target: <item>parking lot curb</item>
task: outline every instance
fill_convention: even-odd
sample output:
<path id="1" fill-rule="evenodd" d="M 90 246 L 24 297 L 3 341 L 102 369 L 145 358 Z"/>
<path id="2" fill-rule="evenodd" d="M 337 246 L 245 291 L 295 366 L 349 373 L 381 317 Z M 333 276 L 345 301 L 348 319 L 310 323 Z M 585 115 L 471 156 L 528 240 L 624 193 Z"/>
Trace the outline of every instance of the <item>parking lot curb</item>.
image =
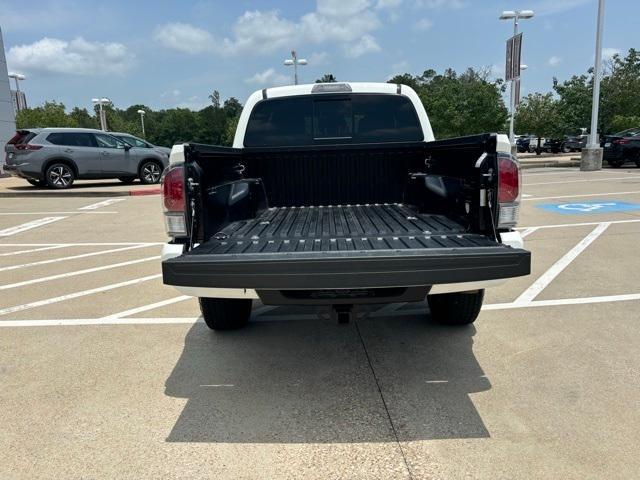
<path id="1" fill-rule="evenodd" d="M 537 161 L 530 161 L 524 160 L 519 163 L 522 169 L 542 168 L 555 167 L 580 167 L 580 160 L 572 160 L 560 160 L 543 162 Z"/>
<path id="2" fill-rule="evenodd" d="M 93 197 L 112 197 L 135 196 L 158 195 L 162 192 L 159 187 L 152 189 L 141 189 L 121 191 L 78 191 L 70 190 L 58 191 L 54 190 L 50 191 L 42 191 L 32 192 L 28 191 L 22 192 L 0 192 L 0 198 L 32 198 L 69 197 L 80 198 L 84 197 L 88 198 Z"/>
<path id="3" fill-rule="evenodd" d="M 153 189 L 142 189 L 130 190 L 129 193 L 130 196 L 137 196 L 154 195 L 158 195 L 162 192 L 160 188 L 155 188 Z"/>

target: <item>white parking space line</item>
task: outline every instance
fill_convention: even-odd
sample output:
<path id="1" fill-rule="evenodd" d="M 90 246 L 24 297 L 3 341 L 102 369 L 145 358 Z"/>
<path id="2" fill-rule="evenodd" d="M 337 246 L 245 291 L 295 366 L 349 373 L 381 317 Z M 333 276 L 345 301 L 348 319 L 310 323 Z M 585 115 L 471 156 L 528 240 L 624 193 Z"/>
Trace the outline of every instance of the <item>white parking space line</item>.
<path id="1" fill-rule="evenodd" d="M 584 222 L 580 223 L 558 224 L 543 225 L 524 227 L 519 227 L 515 230 L 526 230 L 530 228 L 543 229 L 564 228 L 573 227 L 592 226 L 599 225 L 604 222 Z M 627 220 L 612 220 L 605 223 L 612 224 L 617 224 L 636 223 L 640 222 L 640 219 L 631 219 Z"/>
<path id="2" fill-rule="evenodd" d="M 200 317 L 118 318 L 105 317 L 101 318 L 75 319 L 4 320 L 0 322 L 0 327 L 37 327 L 70 326 L 113 325 L 145 325 L 192 324 L 203 321 Z M 635 301 L 640 300 L 640 293 L 630 294 L 592 297 L 534 301 L 524 304 L 507 303 L 493 304 L 487 304 L 482 307 L 483 311 L 516 309 L 523 308 L 546 307 L 570 305 L 602 303 L 625 301 Z M 262 316 L 254 321 L 266 322 L 271 321 L 298 320 L 310 320 L 317 319 L 319 315 L 275 315 L 273 316 Z M 426 308 L 387 312 L 386 316 L 392 317 L 405 316 L 426 315 Z"/>
<path id="3" fill-rule="evenodd" d="M 6 256 L 10 256 L 28 253 L 58 249 L 63 248 L 67 248 L 66 246 L 62 245 L 52 245 L 54 246 L 41 247 L 32 249 L 22 250 L 4 253 L 0 253 L 0 257 Z"/>
<path id="4" fill-rule="evenodd" d="M 521 237 L 524 238 L 525 238 L 531 234 L 538 230 L 538 228 L 536 227 L 531 227 L 526 229 L 521 232 Z"/>
<path id="5" fill-rule="evenodd" d="M 29 230 L 45 225 L 61 220 L 68 217 L 60 216 L 54 217 L 46 217 L 28 222 L 23 224 L 1 230 L 0 231 L 0 237 L 5 237 L 13 235 Z"/>
<path id="6" fill-rule="evenodd" d="M 78 210 L 94 210 L 111 205 L 117 203 L 121 202 L 125 200 L 124 198 L 111 198 L 113 199 L 109 199 L 99 202 L 95 203 L 78 208 Z"/>
<path id="7" fill-rule="evenodd" d="M 625 177 L 612 177 L 604 178 L 584 179 L 576 180 L 554 181 L 550 182 L 530 183 L 523 183 L 524 187 L 530 186 L 545 185 L 559 184 L 574 183 L 593 182 L 606 181 L 617 180 L 636 179 L 640 179 L 640 176 L 636 175 L 629 175 Z"/>
<path id="8" fill-rule="evenodd" d="M 498 310 L 519 308 L 540 307 L 570 305 L 601 303 L 624 301 L 640 300 L 640 293 L 633 294 L 613 295 L 592 297 L 563 299 L 543 300 L 534 301 L 527 303 L 519 304 L 514 302 L 510 303 L 490 304 L 482 306 L 482 310 Z"/>
<path id="9" fill-rule="evenodd" d="M 133 285 L 152 280 L 162 277 L 161 273 L 147 276 L 108 285 L 91 289 L 75 292 L 60 296 L 11 307 L 0 309 L 0 316 L 25 310 L 48 305 L 89 295 L 102 292 Z"/>
<path id="10" fill-rule="evenodd" d="M 557 199 L 574 198 L 589 197 L 610 196 L 632 194 L 640 194 L 640 190 L 634 191 L 612 192 L 601 193 L 585 194 L 553 196 L 542 197 L 524 198 L 523 197 L 523 201 L 531 201 L 546 200 Z"/>
<path id="11" fill-rule="evenodd" d="M 203 321 L 197 317 L 176 317 L 174 318 L 114 318 L 105 319 L 101 318 L 79 319 L 49 319 L 27 320 L 10 320 L 0 321 L 0 328 L 5 327 L 41 327 L 64 326 L 112 325 L 150 325 L 173 324 L 191 324 Z"/>
<path id="12" fill-rule="evenodd" d="M 608 228 L 610 224 L 605 222 L 600 224 L 582 240 L 555 263 L 512 303 L 518 305 L 528 303 L 532 301 L 576 258 Z"/>
<path id="13" fill-rule="evenodd" d="M 0 212 L 0 215 L 11 216 L 36 215 L 67 215 L 74 214 L 72 215 L 83 214 L 115 214 L 119 212 L 113 211 L 47 211 L 45 212 Z"/>
<path id="14" fill-rule="evenodd" d="M 81 246 L 126 246 L 130 245 L 141 246 L 145 246 L 164 245 L 164 242 L 81 242 L 77 243 L 0 243 L 0 247 L 21 247 L 28 246 L 32 247 L 49 246 L 62 246 L 66 247 Z"/>
<path id="15" fill-rule="evenodd" d="M 133 245 L 114 249 L 104 250 L 65 257 L 46 260 L 17 265 L 14 265 L 0 268 L 0 272 L 4 271 L 13 270 L 30 267 L 72 260 L 100 255 L 125 251 L 136 249 L 149 247 L 151 245 L 145 244 L 141 244 L 137 245 Z"/>
<path id="16" fill-rule="evenodd" d="M 143 306 L 122 311 L 108 316 L 102 317 L 102 320 L 118 319 L 121 318 L 126 317 L 168 305 L 176 303 L 190 299 L 195 297 L 183 295 L 181 296 L 175 297 L 168 299 Z"/>
<path id="17" fill-rule="evenodd" d="M 41 277 L 11 284 L 0 285 L 0 290 L 5 290 L 24 286 L 39 283 L 61 279 L 84 274 L 91 273 L 127 266 L 160 259 L 162 256 L 153 256 L 144 258 L 91 268 L 69 272 L 45 277 Z"/>

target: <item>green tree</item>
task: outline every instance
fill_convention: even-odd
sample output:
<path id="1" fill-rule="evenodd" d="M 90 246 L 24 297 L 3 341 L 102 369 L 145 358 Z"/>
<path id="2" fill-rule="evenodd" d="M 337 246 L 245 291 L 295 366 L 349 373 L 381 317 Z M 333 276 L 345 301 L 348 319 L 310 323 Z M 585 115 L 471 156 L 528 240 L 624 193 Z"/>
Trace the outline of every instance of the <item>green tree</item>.
<path id="1" fill-rule="evenodd" d="M 332 74 L 324 74 L 323 76 L 315 81 L 315 83 L 333 83 L 337 82 L 337 81 L 336 77 Z"/>
<path id="2" fill-rule="evenodd" d="M 607 74 L 603 77 L 601 85 L 600 123 L 600 132 L 605 133 L 612 133 L 618 130 L 619 125 L 629 125 L 629 127 L 640 127 L 638 123 L 633 124 L 640 114 L 640 52 L 632 48 L 628 52 L 625 58 L 615 54 L 609 65 Z"/>
<path id="3" fill-rule="evenodd" d="M 580 128 L 587 128 L 590 124 L 592 101 L 593 83 L 593 79 L 587 75 L 574 76 L 568 80 L 560 83 L 555 77 L 553 81 L 553 88 L 558 96 L 559 129 L 565 134 L 576 134 Z"/>
<path id="4" fill-rule="evenodd" d="M 555 137 L 562 135 L 562 120 L 559 111 L 559 101 L 554 98 L 552 93 L 543 94 L 535 93 L 527 96 L 522 100 L 516 112 L 515 121 L 515 127 L 517 131 L 530 133 L 536 135 L 538 138 L 537 150 L 540 154 L 541 138 L 546 136 Z"/>
<path id="5" fill-rule="evenodd" d="M 212 104 L 214 108 L 220 108 L 220 94 L 218 90 L 214 90 L 208 97 L 211 101 Z"/>
<path id="6" fill-rule="evenodd" d="M 447 138 L 487 132 L 502 132 L 508 115 L 502 96 L 504 89 L 502 80 L 490 81 L 488 71 L 469 68 L 463 74 L 457 74 L 453 69 L 447 69 L 442 75 L 431 69 L 425 71 L 422 75 L 413 77 L 408 74 L 399 75 L 390 79 L 388 83 L 401 83 L 412 87 L 418 94 L 429 116 L 436 138 Z"/>
<path id="7" fill-rule="evenodd" d="M 16 122 L 17 128 L 35 128 L 58 127 L 77 127 L 76 119 L 67 115 L 64 104 L 53 101 L 48 101 L 41 106 L 20 110 L 17 115 Z"/>

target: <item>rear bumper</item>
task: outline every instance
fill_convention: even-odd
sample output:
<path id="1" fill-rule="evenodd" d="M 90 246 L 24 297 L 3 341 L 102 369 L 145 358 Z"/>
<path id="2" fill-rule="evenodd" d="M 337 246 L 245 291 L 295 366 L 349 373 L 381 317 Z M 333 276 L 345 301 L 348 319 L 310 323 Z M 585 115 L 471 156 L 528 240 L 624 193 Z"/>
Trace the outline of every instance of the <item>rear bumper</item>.
<path id="1" fill-rule="evenodd" d="M 530 252 L 501 245 L 494 248 L 460 248 L 405 251 L 401 253 L 390 251 L 369 252 L 358 256 L 344 252 L 323 253 L 307 252 L 303 255 L 280 254 L 271 256 L 243 255 L 230 259 L 221 259 L 219 255 L 187 255 L 164 261 L 162 267 L 165 284 L 183 287 L 204 287 L 222 289 L 319 289 L 342 289 L 402 287 L 487 281 L 522 276 L 530 274 Z"/>
<path id="2" fill-rule="evenodd" d="M 4 164 L 2 167 L 4 171 L 8 174 L 12 176 L 26 179 L 41 180 L 42 176 L 41 172 L 30 172 L 23 169 L 21 165 Z"/>
<path id="3" fill-rule="evenodd" d="M 610 160 L 619 161 L 624 159 L 624 151 L 619 149 L 608 148 L 604 148 L 603 151 L 603 160 L 608 161 Z"/>

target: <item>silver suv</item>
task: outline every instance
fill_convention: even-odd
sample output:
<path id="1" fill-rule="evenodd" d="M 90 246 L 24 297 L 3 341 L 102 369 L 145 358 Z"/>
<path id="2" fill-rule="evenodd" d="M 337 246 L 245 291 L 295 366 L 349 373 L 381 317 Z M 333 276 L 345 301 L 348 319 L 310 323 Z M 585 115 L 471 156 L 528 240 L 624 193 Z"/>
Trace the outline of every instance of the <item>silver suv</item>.
<path id="1" fill-rule="evenodd" d="M 3 169 L 9 174 L 23 178 L 33 185 L 60 189 L 69 188 L 76 179 L 106 179 L 117 178 L 126 183 L 131 183 L 138 177 L 143 184 L 157 183 L 169 162 L 168 153 L 155 148 L 138 148 L 113 135 L 100 130 L 73 128 L 20 129 L 5 146 L 6 162 Z"/>

